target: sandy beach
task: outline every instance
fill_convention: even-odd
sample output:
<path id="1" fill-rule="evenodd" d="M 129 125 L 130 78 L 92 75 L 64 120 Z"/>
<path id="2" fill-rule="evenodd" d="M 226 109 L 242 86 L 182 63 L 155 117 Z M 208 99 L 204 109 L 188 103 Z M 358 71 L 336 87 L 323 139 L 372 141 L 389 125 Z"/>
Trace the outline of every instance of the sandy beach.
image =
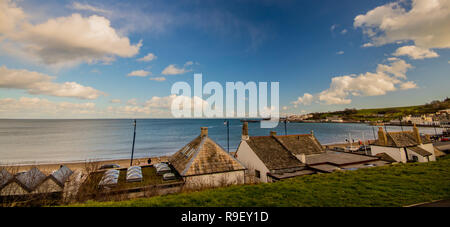
<path id="1" fill-rule="evenodd" d="M 79 162 L 56 163 L 42 164 L 28 164 L 22 165 L 18 164 L 10 166 L 8 165 L 0 165 L 0 168 L 7 168 L 13 170 L 12 172 L 18 172 L 27 171 L 34 167 L 39 168 L 42 172 L 46 173 L 50 173 L 53 171 L 59 169 L 60 165 L 64 165 L 71 169 L 71 170 L 85 172 L 87 168 L 98 168 L 105 164 L 118 164 L 121 168 L 126 168 L 130 166 L 130 159 L 117 159 L 115 160 L 89 161 Z M 146 165 L 149 158 L 138 158 L 133 160 L 133 165 Z M 161 157 L 151 157 L 151 163 L 165 162 L 169 159 L 166 155 Z"/>

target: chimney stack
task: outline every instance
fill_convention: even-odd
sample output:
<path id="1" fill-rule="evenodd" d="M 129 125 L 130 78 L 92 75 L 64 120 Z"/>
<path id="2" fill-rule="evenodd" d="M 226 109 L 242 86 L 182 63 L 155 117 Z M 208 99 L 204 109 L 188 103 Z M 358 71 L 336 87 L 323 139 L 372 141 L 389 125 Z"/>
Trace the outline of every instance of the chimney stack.
<path id="1" fill-rule="evenodd" d="M 271 131 L 270 134 L 272 136 L 276 136 L 277 135 L 276 131 Z"/>
<path id="2" fill-rule="evenodd" d="M 241 139 L 243 140 L 247 140 L 249 139 L 248 126 L 248 122 L 243 122 L 242 132 Z"/>
<path id="3" fill-rule="evenodd" d="M 415 123 L 413 127 L 413 131 L 416 141 L 420 144 L 422 144 L 422 142 L 420 134 L 418 128 L 417 129 L 416 125 Z"/>
<path id="4" fill-rule="evenodd" d="M 208 127 L 201 127 L 201 132 L 200 136 L 203 137 L 208 136 Z"/>
<path id="5" fill-rule="evenodd" d="M 378 137 L 378 145 L 387 146 L 387 137 L 386 133 L 381 126 L 380 128 L 379 126 Z"/>

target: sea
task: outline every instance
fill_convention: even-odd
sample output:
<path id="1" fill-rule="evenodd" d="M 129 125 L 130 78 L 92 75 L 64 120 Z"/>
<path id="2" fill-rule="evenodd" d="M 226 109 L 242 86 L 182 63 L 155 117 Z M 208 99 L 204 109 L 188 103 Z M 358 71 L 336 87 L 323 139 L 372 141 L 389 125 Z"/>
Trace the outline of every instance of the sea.
<path id="1" fill-rule="evenodd" d="M 52 120 L 32 120 L 0 119 L 0 164 L 35 164 L 124 159 L 130 158 L 134 131 L 133 120 L 129 119 L 62 120 L 58 119 Z M 200 127 L 209 127 L 209 136 L 226 150 L 235 151 L 241 139 L 242 122 L 238 119 L 229 120 L 229 147 L 227 137 L 227 127 L 223 119 L 137 119 L 134 154 L 135 158 L 171 155 L 200 134 Z M 374 140 L 377 131 L 377 127 L 364 124 L 320 123 L 287 123 L 285 128 L 284 123 L 280 123 L 277 128 L 271 129 L 260 128 L 260 123 L 249 123 L 249 136 L 260 136 L 269 135 L 271 131 L 276 131 L 278 135 L 291 134 L 306 134 L 312 131 L 322 144 L 343 143 L 349 138 L 356 141 L 365 139 Z M 432 134 L 443 132 L 438 128 L 419 128 L 421 133 Z M 400 126 L 387 126 L 387 131 L 402 131 Z M 412 130 L 411 127 L 403 127 L 403 130 Z"/>

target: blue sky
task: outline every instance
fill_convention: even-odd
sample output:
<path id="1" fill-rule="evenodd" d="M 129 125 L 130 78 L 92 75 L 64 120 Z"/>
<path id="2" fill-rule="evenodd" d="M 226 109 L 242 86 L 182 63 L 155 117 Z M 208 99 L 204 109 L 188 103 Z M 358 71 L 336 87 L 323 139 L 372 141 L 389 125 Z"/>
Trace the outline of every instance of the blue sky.
<path id="1" fill-rule="evenodd" d="M 280 81 L 280 105 L 284 107 L 283 112 L 297 114 L 309 112 L 337 110 L 347 108 L 365 108 L 414 105 L 444 98 L 449 95 L 448 91 L 450 62 L 450 37 L 448 29 L 450 19 L 449 2 L 444 0 L 384 1 L 363 0 L 323 1 L 88 1 L 42 1 L 30 0 L 16 1 L 0 0 L 0 19 L 5 18 L 0 24 L 0 101 L 0 118 L 41 118 L 166 117 L 171 85 L 178 81 L 192 82 L 194 73 L 203 73 L 203 81 L 217 81 L 224 85 L 226 81 Z M 151 53 L 155 57 L 150 61 L 138 60 Z M 437 16 L 427 17 L 427 10 L 433 10 Z"/>

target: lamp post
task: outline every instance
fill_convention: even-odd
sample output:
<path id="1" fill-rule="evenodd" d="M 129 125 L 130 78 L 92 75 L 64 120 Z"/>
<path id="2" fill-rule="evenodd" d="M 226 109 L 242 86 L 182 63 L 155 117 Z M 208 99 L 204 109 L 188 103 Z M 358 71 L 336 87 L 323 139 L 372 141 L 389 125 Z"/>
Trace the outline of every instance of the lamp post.
<path id="1" fill-rule="evenodd" d="M 287 117 L 286 115 L 284 122 L 285 135 L 287 135 Z"/>
<path id="2" fill-rule="evenodd" d="M 227 129 L 227 149 L 228 153 L 230 153 L 229 138 L 229 120 L 225 120 L 224 123 L 225 125 L 226 123 Z"/>
<path id="3" fill-rule="evenodd" d="M 136 120 L 134 120 L 134 124 L 133 122 L 134 128 L 133 141 L 132 146 L 132 150 L 130 164 L 131 167 L 133 162 L 134 148 L 135 144 L 136 128 Z"/>

